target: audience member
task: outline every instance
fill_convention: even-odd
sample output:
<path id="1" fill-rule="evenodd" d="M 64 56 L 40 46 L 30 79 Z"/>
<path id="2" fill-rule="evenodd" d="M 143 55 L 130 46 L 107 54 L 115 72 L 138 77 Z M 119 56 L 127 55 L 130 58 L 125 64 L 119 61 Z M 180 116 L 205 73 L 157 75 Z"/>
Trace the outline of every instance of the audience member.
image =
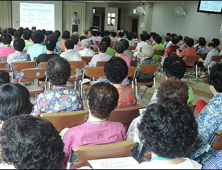
<path id="1" fill-rule="evenodd" d="M 82 50 L 79 51 L 80 55 L 83 56 L 94 56 L 95 54 L 95 52 L 90 49 L 90 44 L 91 44 L 89 40 L 85 39 L 84 38 L 81 42 L 82 45 L 81 46 Z"/>
<path id="2" fill-rule="evenodd" d="M 152 47 L 156 50 L 164 50 L 165 48 L 163 44 L 161 43 L 162 41 L 162 37 L 158 36 L 155 36 L 154 40 L 156 43 L 157 44 Z M 154 60 L 159 61 L 161 58 L 161 56 L 156 54 L 154 56 L 153 54 L 153 59 L 156 59 Z"/>
<path id="3" fill-rule="evenodd" d="M 139 41 L 137 35 L 137 33 L 136 32 L 132 32 L 133 40 L 134 43 L 138 43 Z"/>
<path id="4" fill-rule="evenodd" d="M 81 46 L 78 45 L 79 39 L 77 35 L 71 35 L 70 39 L 71 37 L 71 39 L 74 43 L 74 45 L 73 49 L 75 52 L 79 52 L 81 50 Z M 80 36 L 80 38 L 81 38 L 81 37 Z"/>
<path id="5" fill-rule="evenodd" d="M 188 55 L 196 55 L 196 49 L 197 48 L 193 47 L 194 44 L 194 40 L 191 38 L 190 38 L 186 40 L 186 46 L 188 47 L 181 52 L 180 53 L 178 48 L 177 51 L 176 50 L 178 56 L 183 57 L 187 56 Z"/>
<path id="6" fill-rule="evenodd" d="M 131 33 L 129 33 L 128 35 L 127 33 L 127 38 L 129 42 L 129 46 L 134 46 L 135 44 L 132 39 L 133 37 Z"/>
<path id="7" fill-rule="evenodd" d="M 24 51 L 27 51 L 29 47 L 33 46 L 35 44 L 30 41 L 31 36 L 31 32 L 28 30 L 26 31 L 24 31 L 23 34 L 23 38 L 25 42 L 25 46 Z"/>
<path id="8" fill-rule="evenodd" d="M 183 44 L 183 36 L 182 35 L 178 35 L 179 42 L 177 44 L 180 48 Z"/>
<path id="9" fill-rule="evenodd" d="M 104 70 L 106 77 L 110 83 L 116 87 L 118 91 L 119 95 L 118 108 L 123 107 L 128 107 L 133 106 L 137 104 L 137 99 L 135 93 L 135 92 L 131 87 L 130 85 L 126 86 L 122 85 L 122 83 L 125 78 L 128 74 L 128 68 L 126 63 L 123 59 L 116 57 L 114 57 L 107 61 L 104 67 Z"/>
<path id="10" fill-rule="evenodd" d="M 125 56 L 130 56 L 132 60 L 133 57 L 133 54 L 134 52 L 130 50 L 128 50 L 129 46 L 129 41 L 128 41 L 125 39 L 121 39 L 120 41 L 124 43 L 125 47 L 124 52 L 123 52 Z"/>
<path id="11" fill-rule="evenodd" d="M 115 31 L 112 31 L 111 34 L 110 38 L 112 42 L 113 41 L 115 42 L 119 40 L 118 39 L 117 35 Z"/>
<path id="12" fill-rule="evenodd" d="M 221 162 L 222 158 L 222 151 L 219 151 L 215 158 L 211 160 L 208 164 L 203 167 L 202 169 L 222 169 L 222 160 Z"/>
<path id="13" fill-rule="evenodd" d="M 63 161 L 65 157 L 63 150 L 64 145 L 58 133 L 52 123 L 47 120 L 41 118 L 37 118 L 29 115 L 19 115 L 21 116 L 16 116 L 4 122 L 1 133 L 0 144 L 2 148 L 2 162 L 0 165 L 0 169 L 61 169 L 63 165 Z"/>
<path id="14" fill-rule="evenodd" d="M 70 32 L 66 30 L 66 31 L 63 32 L 62 37 L 62 41 L 61 39 L 62 44 L 60 46 L 61 49 L 64 53 L 65 49 L 65 41 L 68 39 L 70 39 Z"/>
<path id="15" fill-rule="evenodd" d="M 166 52 L 167 56 L 170 56 L 172 52 L 176 52 L 176 51 L 179 47 L 177 44 L 179 41 L 178 37 L 173 37 L 171 43 L 169 41 L 168 46 L 167 48 L 166 46 Z"/>
<path id="16" fill-rule="evenodd" d="M 115 87 L 108 83 L 101 82 L 93 85 L 90 90 L 88 95 L 87 102 L 89 109 L 89 117 L 86 123 L 72 128 L 65 133 L 63 137 L 63 141 L 65 145 L 64 150 L 66 156 L 66 160 L 67 160 L 71 149 L 73 149 L 77 146 L 88 145 L 94 145 L 111 143 L 123 141 L 125 137 L 125 129 L 122 123 L 116 122 L 112 122 L 108 120 L 110 115 L 112 111 L 116 108 L 119 96 L 118 92 Z"/>
<path id="17" fill-rule="evenodd" d="M 134 53 L 134 56 L 138 56 L 137 55 L 140 51 L 143 45 L 147 45 L 146 41 L 147 39 L 146 35 L 145 34 L 141 34 L 140 36 L 141 40 L 137 45 Z"/>
<path id="18" fill-rule="evenodd" d="M 212 44 L 213 42 L 215 44 L 215 48 L 218 52 L 219 54 L 221 50 L 220 50 L 218 46 L 220 45 L 220 40 L 217 38 L 213 38 L 212 40 Z"/>
<path id="19" fill-rule="evenodd" d="M 180 46 L 180 50 L 183 50 L 187 48 L 187 47 L 186 43 L 189 38 L 188 36 L 185 36 L 183 40 L 183 44 L 184 45 Z"/>
<path id="20" fill-rule="evenodd" d="M 110 47 L 111 41 L 110 37 L 105 37 L 100 41 L 102 41 L 106 42 L 107 48 L 106 53 L 112 56 L 113 58 L 115 55 L 115 51 Z"/>
<path id="21" fill-rule="evenodd" d="M 36 100 L 36 103 L 31 114 L 35 116 L 39 116 L 43 113 L 52 113 L 65 112 L 82 110 L 83 108 L 82 100 L 77 90 L 66 87 L 66 84 L 70 76 L 71 67 L 68 61 L 63 58 L 58 56 L 59 57 L 53 57 L 48 61 L 47 70 L 47 76 L 52 84 L 54 85 L 52 90 L 47 91 L 43 93 L 39 94 Z"/>
<path id="22" fill-rule="evenodd" d="M 165 39 L 164 43 L 165 49 L 166 47 L 171 40 L 172 39 L 168 36 L 166 36 Z"/>
<path id="23" fill-rule="evenodd" d="M 30 61 L 31 59 L 30 60 L 30 55 L 24 52 L 23 51 L 23 50 L 25 46 L 25 41 L 23 39 L 19 38 L 17 38 L 16 40 L 15 38 L 14 45 L 13 43 L 14 48 L 16 51 L 12 54 L 8 55 L 7 60 L 7 62 L 9 66 L 13 71 L 13 76 L 15 79 L 19 79 L 20 75 L 20 71 L 15 71 L 12 66 L 12 65 L 14 62 L 23 61 Z"/>
<path id="24" fill-rule="evenodd" d="M 0 58 L 2 58 L 4 56 L 9 56 L 7 55 L 11 54 L 15 52 L 15 49 L 11 47 L 10 48 L 10 44 L 12 40 L 12 39 L 11 35 L 7 33 L 3 33 L 2 36 L 2 41 L 4 46 L 1 48 L 0 49 Z"/>
<path id="25" fill-rule="evenodd" d="M 200 37 L 199 40 L 199 45 L 197 49 L 198 56 L 199 54 L 200 56 L 203 60 L 206 58 L 203 58 L 203 54 L 206 53 L 210 52 L 209 51 L 209 49 L 206 45 L 206 41 L 204 37 Z"/>
<path id="26" fill-rule="evenodd" d="M 86 38 L 87 39 L 91 38 L 88 36 L 88 30 L 84 30 L 84 35 Z"/>
<path id="27" fill-rule="evenodd" d="M 88 67 L 95 67 L 97 66 L 97 62 L 100 61 L 107 61 L 111 59 L 112 57 L 112 56 L 106 53 L 105 53 L 107 49 L 107 46 L 105 41 L 101 41 L 103 42 L 100 42 L 98 48 L 99 46 L 99 53 L 98 55 L 94 55 L 88 65 L 90 66 Z"/>
<path id="28" fill-rule="evenodd" d="M 10 79 L 9 74 L 8 72 L 4 70 L 0 70 L 0 86 L 7 83 L 10 83 Z"/>
<path id="29" fill-rule="evenodd" d="M 124 34 L 123 32 L 119 32 L 119 36 L 118 40 L 119 42 L 122 38 L 123 40 Z"/>
<path id="30" fill-rule="evenodd" d="M 27 53 L 28 54 L 30 55 L 31 59 L 31 61 L 34 61 L 34 58 L 40 56 L 38 55 L 43 54 L 47 52 L 46 46 L 42 45 L 44 40 L 44 35 L 42 33 L 38 32 L 36 32 L 35 34 L 34 32 L 32 39 L 33 37 L 34 45 L 28 48 Z"/>

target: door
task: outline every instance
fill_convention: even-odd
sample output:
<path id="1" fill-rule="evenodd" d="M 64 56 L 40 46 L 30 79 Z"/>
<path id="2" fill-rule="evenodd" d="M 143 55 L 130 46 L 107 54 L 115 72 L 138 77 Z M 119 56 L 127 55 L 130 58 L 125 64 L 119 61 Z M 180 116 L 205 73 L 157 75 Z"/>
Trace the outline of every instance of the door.
<path id="1" fill-rule="evenodd" d="M 138 35 L 138 18 L 133 18 L 132 21 L 132 32 L 136 32 Z"/>
<path id="2" fill-rule="evenodd" d="M 117 30 L 118 22 L 118 8 L 112 7 L 106 7 L 105 12 L 106 10 L 105 15 L 105 30 L 113 30 L 113 29 Z"/>

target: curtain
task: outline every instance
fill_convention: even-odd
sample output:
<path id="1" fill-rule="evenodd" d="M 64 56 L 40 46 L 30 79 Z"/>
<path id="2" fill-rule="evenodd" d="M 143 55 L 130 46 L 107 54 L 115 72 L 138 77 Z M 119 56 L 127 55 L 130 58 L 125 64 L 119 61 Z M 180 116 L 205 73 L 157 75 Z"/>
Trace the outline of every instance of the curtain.
<path id="1" fill-rule="evenodd" d="M 11 9 L 12 11 L 11 7 L 12 8 L 11 6 L 12 2 L 10 1 L 0 1 L 0 27 L 5 28 L 7 28 L 11 27 Z"/>
<path id="2" fill-rule="evenodd" d="M 81 35 L 83 35 L 85 28 L 86 12 L 86 3 L 78 3 L 70 1 L 63 1 L 63 27 L 62 27 L 64 32 L 66 30 L 70 31 L 71 34 L 72 30 L 72 17 L 74 16 L 73 13 L 76 12 L 78 13 L 78 16 L 80 20 L 80 23 L 78 27 L 78 31 L 81 37 Z"/>

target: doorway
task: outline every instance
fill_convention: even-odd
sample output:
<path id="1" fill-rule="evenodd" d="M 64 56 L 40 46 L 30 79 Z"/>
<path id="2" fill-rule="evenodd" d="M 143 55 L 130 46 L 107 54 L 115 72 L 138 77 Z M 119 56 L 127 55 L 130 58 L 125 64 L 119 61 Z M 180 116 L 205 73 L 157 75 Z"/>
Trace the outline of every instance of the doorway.
<path id="1" fill-rule="evenodd" d="M 93 18 L 92 27 L 97 28 L 101 31 L 104 31 L 105 15 L 105 7 L 93 7 Z"/>
<path id="2" fill-rule="evenodd" d="M 132 32 L 136 32 L 138 35 L 138 18 L 133 18 L 132 21 Z"/>

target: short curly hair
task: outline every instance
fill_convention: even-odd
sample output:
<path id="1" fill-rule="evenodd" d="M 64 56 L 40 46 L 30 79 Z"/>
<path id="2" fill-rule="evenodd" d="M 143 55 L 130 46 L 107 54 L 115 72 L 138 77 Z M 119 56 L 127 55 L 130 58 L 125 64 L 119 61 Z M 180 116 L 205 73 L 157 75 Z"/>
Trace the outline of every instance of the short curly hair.
<path id="1" fill-rule="evenodd" d="M 118 53 L 121 53 L 119 54 L 123 53 L 126 48 L 125 44 L 123 43 L 125 42 L 119 41 L 118 41 L 114 43 L 113 46 L 114 50 Z"/>
<path id="2" fill-rule="evenodd" d="M 166 101 L 153 104 L 147 107 L 145 114 L 138 127 L 139 131 L 139 136 L 140 140 L 148 150 L 156 154 L 160 157 L 173 159 L 179 157 L 187 157 L 191 151 L 196 141 L 198 133 L 197 128 L 197 123 L 193 114 L 193 113 L 187 104 L 181 104 L 175 101 L 170 100 L 166 100 Z"/>
<path id="3" fill-rule="evenodd" d="M 42 43 L 44 40 L 44 35 L 40 32 L 35 32 L 33 35 L 32 40 L 33 38 L 34 43 Z"/>
<path id="4" fill-rule="evenodd" d="M 211 71 L 209 77 L 209 84 L 214 86 L 215 90 L 220 93 L 222 92 L 222 64 L 218 64 L 214 65 L 211 69 Z"/>
<path id="5" fill-rule="evenodd" d="M 122 59 L 118 57 L 112 57 L 110 60 L 105 63 L 104 70 L 106 78 L 112 83 L 117 84 L 123 83 L 121 82 L 127 77 L 128 73 L 128 67 L 125 61 Z"/>
<path id="6" fill-rule="evenodd" d="M 71 67 L 68 61 L 65 59 L 57 55 L 55 55 L 48 61 L 47 70 L 47 76 L 52 83 L 52 84 L 57 86 L 61 85 L 65 85 L 69 78 L 70 77 Z"/>
<path id="7" fill-rule="evenodd" d="M 168 78 L 173 77 L 177 77 L 175 78 L 181 79 L 183 78 L 186 70 L 186 65 L 185 61 L 180 57 L 178 56 L 171 56 L 167 57 L 164 61 L 163 68 L 163 70 Z"/>
<path id="8" fill-rule="evenodd" d="M 160 84 L 160 88 L 159 86 L 157 96 L 158 101 L 163 101 L 169 98 L 169 99 L 174 100 L 180 102 L 178 103 L 186 104 L 188 99 L 188 89 L 189 89 L 186 83 L 179 79 L 174 78 L 170 78 Z"/>
<path id="9" fill-rule="evenodd" d="M 25 42 L 24 39 L 20 38 L 16 38 L 18 39 L 15 39 L 13 45 L 15 50 L 18 51 L 22 52 L 25 46 Z"/>
<path id="10" fill-rule="evenodd" d="M 3 33 L 2 36 L 2 40 L 3 44 L 6 44 L 4 45 L 9 44 L 10 44 L 12 40 L 12 39 L 11 35 L 7 33 Z"/>
<path id="11" fill-rule="evenodd" d="M 62 140 L 52 123 L 45 119 L 40 118 L 29 115 L 19 115 L 21 116 L 16 116 L 9 119 L 9 120 L 5 121 L 2 127 L 0 143 L 2 150 L 2 160 L 8 164 L 13 164 L 16 169 L 61 169 L 63 166 L 63 161 L 65 157 L 63 150 L 64 145 Z"/>
<path id="12" fill-rule="evenodd" d="M 92 115 L 98 118 L 105 119 L 103 118 L 108 118 L 111 112 L 117 107 L 119 96 L 117 89 L 112 85 L 108 83 L 102 82 L 101 82 L 93 85 L 90 90 L 88 95 L 89 107 L 90 110 Z"/>

